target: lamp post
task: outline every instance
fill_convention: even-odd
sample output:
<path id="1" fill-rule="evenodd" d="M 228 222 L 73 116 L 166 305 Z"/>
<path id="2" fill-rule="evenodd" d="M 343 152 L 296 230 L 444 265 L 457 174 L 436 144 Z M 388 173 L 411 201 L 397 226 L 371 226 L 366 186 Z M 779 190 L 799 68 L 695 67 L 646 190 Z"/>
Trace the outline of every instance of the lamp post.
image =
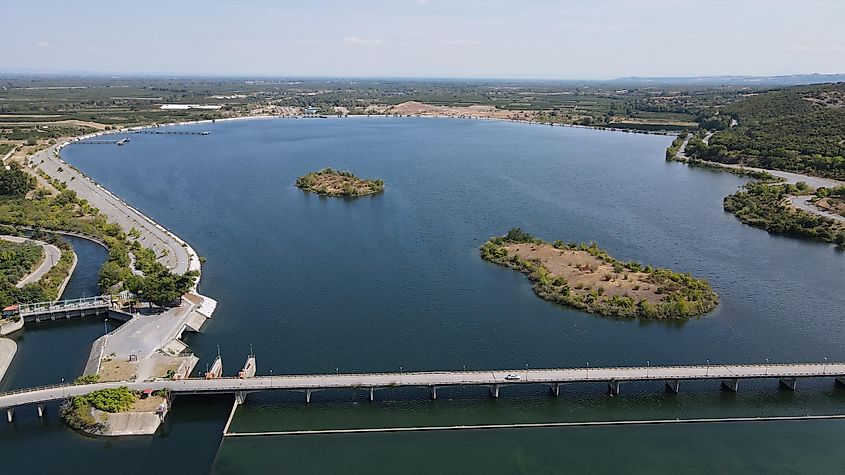
<path id="1" fill-rule="evenodd" d="M 765 370 L 765 375 L 768 375 L 768 371 L 769 359 L 767 358 L 765 359 L 766 363 Z"/>
<path id="2" fill-rule="evenodd" d="M 650 369 L 650 361 L 647 360 L 647 378 L 649 377 Z"/>
<path id="3" fill-rule="evenodd" d="M 589 368 L 590 366 L 588 361 L 586 364 L 586 371 L 587 379 L 589 379 Z"/>
<path id="4" fill-rule="evenodd" d="M 706 359 L 706 376 L 709 377 L 709 373 L 710 361 L 709 359 Z"/>
<path id="5" fill-rule="evenodd" d="M 526 380 L 528 380 L 528 372 L 529 364 L 527 363 L 525 364 L 526 372 Z"/>
<path id="6" fill-rule="evenodd" d="M 826 374 L 827 358 L 825 357 L 824 359 L 823 374 Z"/>

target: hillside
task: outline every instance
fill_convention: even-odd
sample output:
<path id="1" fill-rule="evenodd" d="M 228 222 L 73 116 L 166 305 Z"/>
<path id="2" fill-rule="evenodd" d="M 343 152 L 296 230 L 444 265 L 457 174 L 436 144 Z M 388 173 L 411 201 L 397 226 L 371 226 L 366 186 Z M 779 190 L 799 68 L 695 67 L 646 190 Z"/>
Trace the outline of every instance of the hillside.
<path id="1" fill-rule="evenodd" d="M 803 86 L 749 96 L 721 109 L 721 114 L 728 115 L 737 120 L 737 126 L 716 133 L 710 141 L 710 150 L 698 151 L 711 160 L 734 163 L 740 162 L 752 166 L 797 172 L 838 179 L 845 179 L 845 104 L 845 83 Z"/>

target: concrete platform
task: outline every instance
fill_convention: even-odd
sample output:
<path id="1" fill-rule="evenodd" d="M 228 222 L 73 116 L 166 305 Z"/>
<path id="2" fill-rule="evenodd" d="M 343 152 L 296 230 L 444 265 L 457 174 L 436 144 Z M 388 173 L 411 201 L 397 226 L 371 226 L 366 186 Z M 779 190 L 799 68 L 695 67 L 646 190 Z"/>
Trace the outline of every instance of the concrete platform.
<path id="1" fill-rule="evenodd" d="M 106 413 L 95 409 L 91 412 L 97 420 L 101 420 L 104 415 L 107 420 L 106 424 L 107 428 L 104 432 L 96 434 L 104 436 L 126 436 L 151 435 L 156 432 L 162 422 L 162 418 L 157 414 L 150 412 L 134 412 L 112 413 Z"/>
<path id="2" fill-rule="evenodd" d="M 15 356 L 17 349 L 16 343 L 10 339 L 0 337 L 0 382 L 2 382 L 4 376 Z"/>

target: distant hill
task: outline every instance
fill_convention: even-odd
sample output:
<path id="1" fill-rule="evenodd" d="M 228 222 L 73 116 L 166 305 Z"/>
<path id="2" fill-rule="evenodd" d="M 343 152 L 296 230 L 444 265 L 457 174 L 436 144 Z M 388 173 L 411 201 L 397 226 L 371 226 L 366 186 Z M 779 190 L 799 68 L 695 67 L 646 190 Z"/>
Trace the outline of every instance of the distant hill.
<path id="1" fill-rule="evenodd" d="M 641 86 L 649 85 L 658 86 L 681 86 L 685 85 L 710 86 L 742 86 L 765 87 L 781 87 L 827 83 L 845 82 L 845 74 L 819 74 L 804 74 L 773 76 L 712 76 L 690 77 L 625 77 L 613 79 L 610 83 L 627 84 Z"/>
<path id="2" fill-rule="evenodd" d="M 701 153 L 708 153 L 709 158 L 725 162 L 739 162 L 768 168 L 792 171 L 845 180 L 845 101 L 845 83 L 790 87 L 782 90 L 748 95 L 743 99 L 720 109 L 720 115 L 727 115 L 737 120 L 737 125 L 718 132 L 710 141 L 711 147 Z"/>

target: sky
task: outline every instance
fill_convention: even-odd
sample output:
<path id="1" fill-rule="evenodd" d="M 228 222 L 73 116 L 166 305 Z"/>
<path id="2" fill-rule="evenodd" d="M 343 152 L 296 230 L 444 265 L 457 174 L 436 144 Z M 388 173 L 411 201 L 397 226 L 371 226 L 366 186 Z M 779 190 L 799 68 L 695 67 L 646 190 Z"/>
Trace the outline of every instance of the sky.
<path id="1" fill-rule="evenodd" d="M 845 72 L 845 0 L 447 0 L 234 0 L 156 0 L 132 1 L 3 0 L 0 11 L 4 20 L 0 35 L 0 72 L 83 72 L 117 74 L 278 76 L 602 79 L 631 76 L 771 75 Z"/>

